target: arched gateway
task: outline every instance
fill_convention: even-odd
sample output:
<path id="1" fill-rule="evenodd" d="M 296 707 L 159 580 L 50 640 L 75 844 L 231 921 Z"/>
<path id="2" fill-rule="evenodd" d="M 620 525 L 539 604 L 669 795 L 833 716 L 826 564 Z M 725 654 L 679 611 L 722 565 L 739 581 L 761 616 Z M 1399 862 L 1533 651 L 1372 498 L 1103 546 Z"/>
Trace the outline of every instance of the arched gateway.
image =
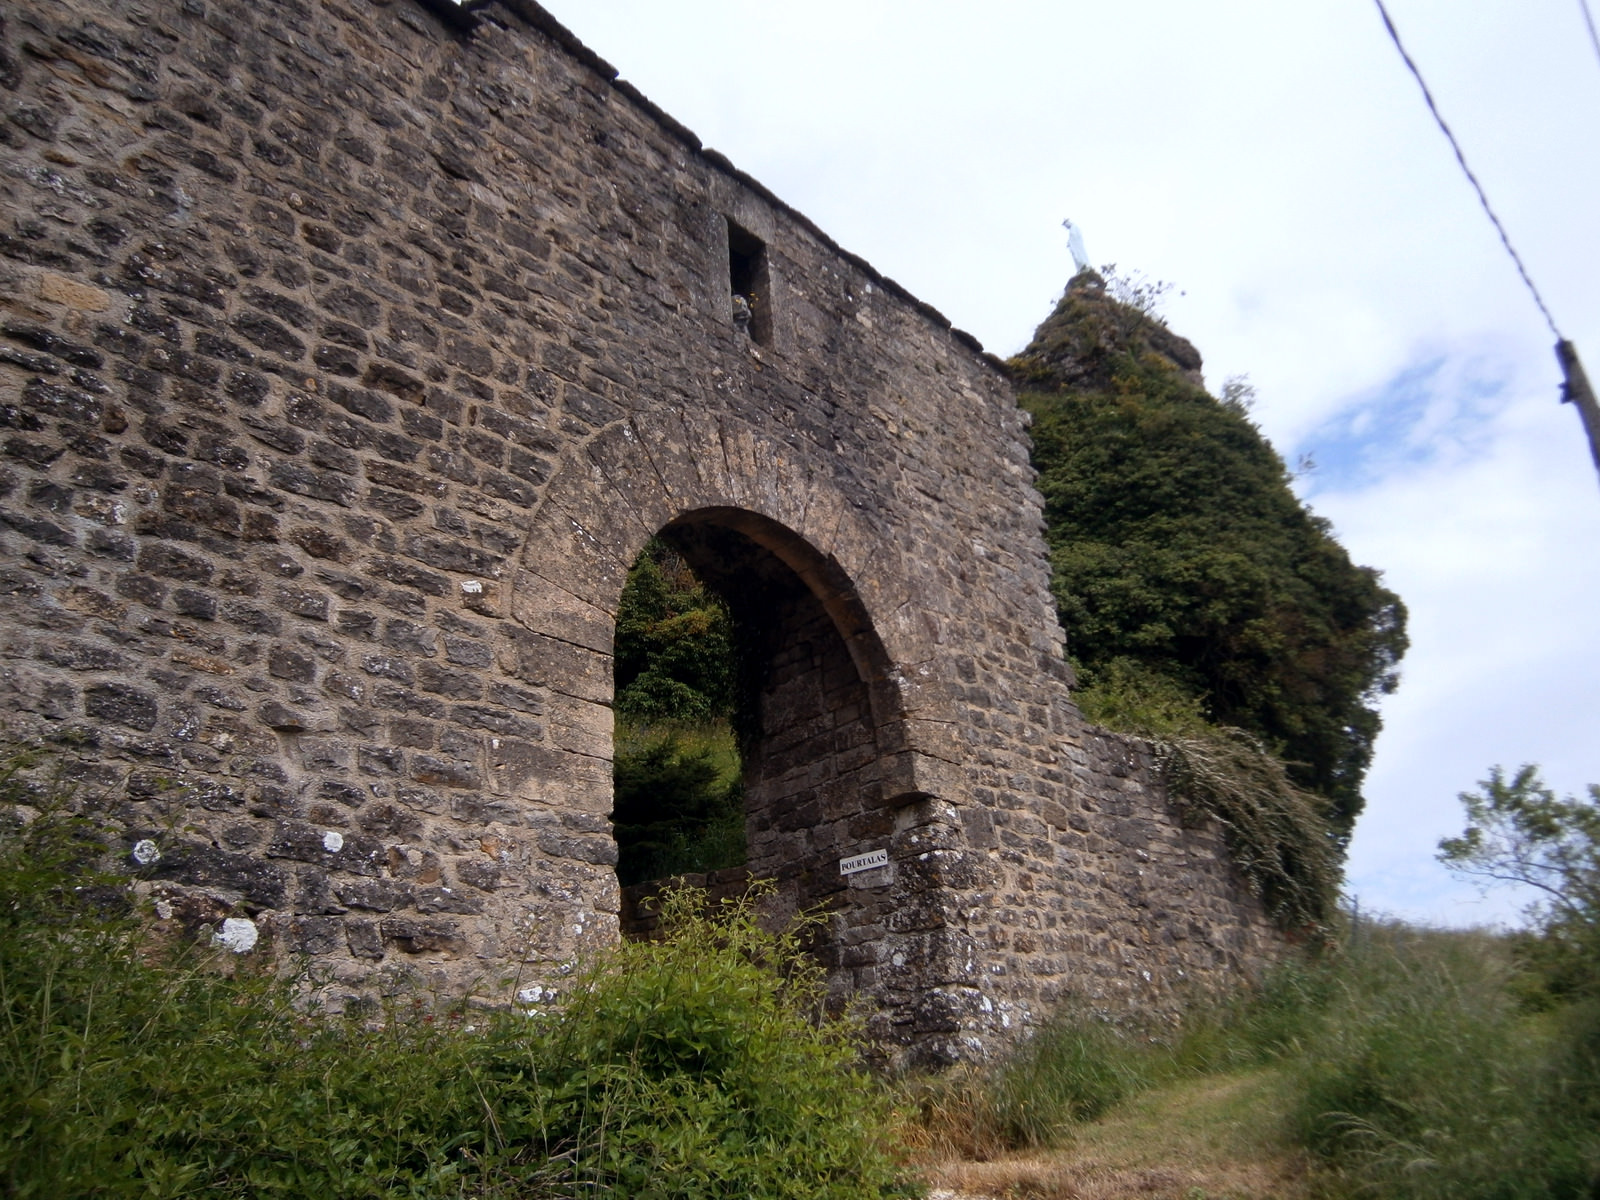
<path id="1" fill-rule="evenodd" d="M 530 660 L 569 667 L 544 682 L 566 698 L 574 726 L 589 730 L 565 749 L 571 775 L 595 780 L 597 804 L 609 805 L 603 784 L 610 747 L 610 662 L 615 616 L 627 567 L 652 536 L 663 536 L 727 602 L 754 655 L 752 732 L 745 761 L 748 871 L 778 883 L 780 904 L 792 911 L 826 904 L 833 915 L 824 952 L 838 992 L 891 988 L 909 995 L 917 990 L 916 973 L 942 951 L 908 929 L 891 931 L 929 892 L 922 857 L 950 816 L 936 801 L 954 757 L 949 714 L 928 677 L 914 685 L 897 663 L 927 663 L 934 653 L 916 622 L 893 625 L 901 640 L 888 646 L 877 632 L 874 612 L 893 614 L 913 602 L 901 557 L 861 527 L 849 501 L 802 451 L 737 422 L 656 412 L 607 429 L 560 467 L 535 518 L 511 599 L 510 614 L 532 637 Z M 883 865 L 841 871 L 862 854 Z M 735 447 L 737 458 L 702 453 L 706 446 Z M 608 881 L 597 864 L 590 889 L 602 894 Z"/>
<path id="2" fill-rule="evenodd" d="M 827 952 L 836 987 L 866 994 L 883 1037 L 931 1060 L 980 1053 L 1063 992 L 1155 1002 L 1180 980 L 1217 981 L 1262 959 L 1274 938 L 1208 829 L 1182 826 L 1132 743 L 1085 727 L 1070 700 L 1022 417 L 1000 366 L 932 310 L 872 270 L 649 103 L 532 1 L 265 3 L 248 0 L 0 0 L 0 189 L 9 217 L 0 248 L 0 699 L 17 734 L 53 737 L 175 922 L 255 921 L 265 946 L 313 958 L 336 1004 L 405 977 L 446 989 L 488 988 L 509 975 L 552 981 L 586 944 L 619 932 L 611 801 L 612 624 L 627 568 L 651 535 L 668 538 L 763 634 L 758 735 L 749 765 L 750 861 L 796 905 L 826 899 L 838 914 Z"/>

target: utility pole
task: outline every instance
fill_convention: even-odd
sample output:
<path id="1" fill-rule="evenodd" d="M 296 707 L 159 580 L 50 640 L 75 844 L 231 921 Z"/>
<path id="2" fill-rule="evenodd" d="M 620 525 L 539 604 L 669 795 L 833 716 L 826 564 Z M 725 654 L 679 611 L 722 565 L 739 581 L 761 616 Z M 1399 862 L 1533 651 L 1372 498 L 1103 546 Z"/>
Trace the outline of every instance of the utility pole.
<path id="1" fill-rule="evenodd" d="M 1600 405 L 1586 375 L 1576 348 L 1570 340 L 1562 339 L 1555 345 L 1556 354 L 1564 375 L 1562 401 L 1576 404 L 1587 435 L 1596 470 L 1600 474 Z"/>

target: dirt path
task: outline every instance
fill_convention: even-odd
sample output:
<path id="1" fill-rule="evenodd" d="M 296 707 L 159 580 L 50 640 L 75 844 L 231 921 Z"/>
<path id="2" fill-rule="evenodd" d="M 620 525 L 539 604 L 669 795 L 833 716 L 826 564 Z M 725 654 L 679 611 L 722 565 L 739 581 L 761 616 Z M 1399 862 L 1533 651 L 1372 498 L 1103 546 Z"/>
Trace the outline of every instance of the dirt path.
<path id="1" fill-rule="evenodd" d="M 1282 1116 L 1283 1079 L 1272 1071 L 1189 1081 L 1135 1097 L 1098 1122 L 1074 1129 L 1060 1148 L 985 1162 L 950 1161 L 929 1166 L 926 1175 L 933 1189 L 928 1200 L 1302 1200 L 1309 1195 L 1304 1158 L 1293 1150 Z"/>

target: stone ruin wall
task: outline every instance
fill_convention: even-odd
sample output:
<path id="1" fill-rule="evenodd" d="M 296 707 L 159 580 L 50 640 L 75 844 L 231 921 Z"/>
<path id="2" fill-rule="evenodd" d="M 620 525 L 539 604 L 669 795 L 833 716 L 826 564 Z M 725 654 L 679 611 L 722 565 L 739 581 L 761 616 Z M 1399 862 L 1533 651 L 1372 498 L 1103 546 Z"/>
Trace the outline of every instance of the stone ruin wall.
<path id="1" fill-rule="evenodd" d="M 0 694 L 9 736 L 54 738 L 84 796 L 100 798 L 164 919 L 193 927 L 248 916 L 271 949 L 310 957 L 335 1007 L 401 981 L 503 997 L 502 978 L 551 983 L 584 946 L 616 938 L 621 910 L 610 831 L 611 633 L 624 573 L 648 538 L 663 530 L 766 636 L 759 739 L 748 779 L 750 861 L 790 905 L 828 903 L 835 914 L 822 953 L 835 988 L 875 999 L 877 1032 L 929 1062 L 982 1052 L 1064 994 L 1156 1004 L 1184 981 L 1224 983 L 1269 957 L 1279 941 L 1224 859 L 1216 829 L 1180 826 L 1136 745 L 1085 726 L 1070 700 L 1023 423 L 1006 380 L 972 340 L 833 242 L 656 109 L 533 4 L 509 0 L 469 16 L 404 0 L 3 0 L 0 10 Z M 730 282 L 743 272 L 758 302 L 750 333 L 734 323 Z M 838 858 L 880 848 L 889 866 L 841 877 Z"/>

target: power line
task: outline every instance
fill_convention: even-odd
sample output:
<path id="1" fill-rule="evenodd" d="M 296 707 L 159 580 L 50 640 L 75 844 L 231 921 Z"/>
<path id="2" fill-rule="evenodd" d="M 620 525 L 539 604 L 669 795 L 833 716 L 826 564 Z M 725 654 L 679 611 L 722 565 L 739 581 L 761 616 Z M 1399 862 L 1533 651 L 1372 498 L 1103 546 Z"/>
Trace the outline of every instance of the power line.
<path id="1" fill-rule="evenodd" d="M 1582 421 L 1596 468 L 1600 473 L 1600 402 L 1588 381 L 1574 344 L 1562 336 L 1549 310 L 1512 243 L 1504 226 L 1493 209 L 1481 184 L 1467 163 L 1460 145 L 1443 117 L 1419 69 L 1406 50 L 1382 0 L 1375 1 L 1385 26 L 1399 54 L 1419 85 L 1430 112 L 1452 147 L 1459 165 L 1468 180 L 1556 341 L 1556 355 L 1563 374 L 1562 401 L 1575 404 Z M 1600 43 L 1586 0 L 1580 0 L 1591 37 L 1600 55 Z"/>
<path id="2" fill-rule="evenodd" d="M 1459 165 L 1475 191 L 1485 212 L 1497 231 L 1502 242 L 1557 342 L 1564 340 L 1520 256 L 1514 247 L 1505 228 L 1492 207 L 1482 186 L 1467 162 L 1457 139 L 1439 111 L 1433 96 L 1419 69 L 1406 50 L 1382 0 L 1375 0 L 1376 4 L 1389 35 L 1407 67 L 1416 79 L 1431 113 L 1453 149 Z"/>
<path id="3" fill-rule="evenodd" d="M 1596 56 L 1600 59 L 1600 33 L 1597 33 L 1596 25 L 1587 0 L 1579 0 L 1580 5 Z"/>

